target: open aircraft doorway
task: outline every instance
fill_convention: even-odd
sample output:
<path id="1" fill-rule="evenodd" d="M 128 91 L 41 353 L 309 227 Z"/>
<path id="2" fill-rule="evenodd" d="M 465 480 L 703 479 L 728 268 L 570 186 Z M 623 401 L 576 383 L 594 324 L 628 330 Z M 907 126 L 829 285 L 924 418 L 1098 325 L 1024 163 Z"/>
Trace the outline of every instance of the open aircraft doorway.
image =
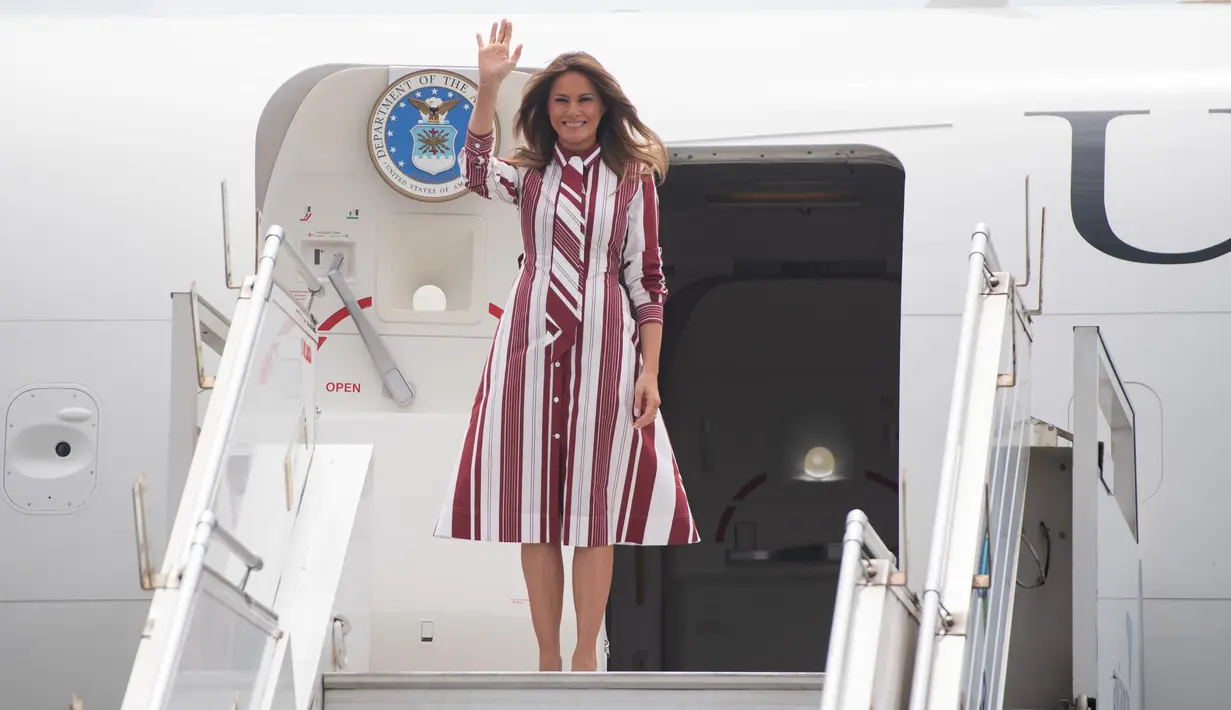
<path id="1" fill-rule="evenodd" d="M 867 512 L 887 541 L 898 540 L 898 407 L 904 171 L 896 157 L 867 145 L 818 149 L 674 150 L 668 178 L 660 188 L 661 241 L 668 288 L 660 379 L 662 407 L 702 540 L 699 545 L 677 548 L 618 547 L 607 625 L 610 641 L 609 669 L 705 672 L 817 672 L 824 671 L 846 512 L 857 507 Z"/>

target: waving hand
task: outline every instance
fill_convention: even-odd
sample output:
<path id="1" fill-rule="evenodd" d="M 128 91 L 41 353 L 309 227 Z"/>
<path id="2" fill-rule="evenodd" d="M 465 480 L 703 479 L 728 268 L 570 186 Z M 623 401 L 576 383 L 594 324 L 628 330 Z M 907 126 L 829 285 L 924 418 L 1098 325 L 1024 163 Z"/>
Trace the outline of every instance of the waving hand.
<path id="1" fill-rule="evenodd" d="M 522 47 L 520 43 L 510 55 L 512 32 L 512 22 L 503 19 L 498 23 L 493 23 L 488 44 L 484 44 L 481 34 L 475 34 L 479 47 L 478 56 L 478 66 L 481 84 L 499 84 L 516 66 L 521 55 Z"/>

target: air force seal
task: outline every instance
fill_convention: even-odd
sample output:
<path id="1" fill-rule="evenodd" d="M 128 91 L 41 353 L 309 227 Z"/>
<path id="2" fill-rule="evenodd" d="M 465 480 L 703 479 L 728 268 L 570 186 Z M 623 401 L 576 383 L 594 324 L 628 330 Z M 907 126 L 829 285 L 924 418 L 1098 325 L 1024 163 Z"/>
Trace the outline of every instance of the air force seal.
<path id="1" fill-rule="evenodd" d="M 432 202 L 455 199 L 467 191 L 459 162 L 478 90 L 477 85 L 469 79 L 456 73 L 440 70 L 422 70 L 405 75 L 390 85 L 375 104 L 370 115 L 368 144 L 370 156 L 382 178 L 398 192 L 414 199 Z M 499 123 L 495 124 L 496 145 L 493 150 L 498 151 Z"/>

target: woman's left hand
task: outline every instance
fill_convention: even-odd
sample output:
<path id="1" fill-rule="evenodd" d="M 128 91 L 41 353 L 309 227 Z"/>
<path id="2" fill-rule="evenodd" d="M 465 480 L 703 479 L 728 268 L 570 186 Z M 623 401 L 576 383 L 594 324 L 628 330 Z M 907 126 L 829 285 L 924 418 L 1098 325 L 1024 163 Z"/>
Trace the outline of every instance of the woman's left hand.
<path id="1" fill-rule="evenodd" d="M 650 372 L 643 372 L 636 381 L 633 408 L 633 414 L 637 418 L 633 425 L 637 430 L 653 423 L 661 403 L 656 373 Z"/>

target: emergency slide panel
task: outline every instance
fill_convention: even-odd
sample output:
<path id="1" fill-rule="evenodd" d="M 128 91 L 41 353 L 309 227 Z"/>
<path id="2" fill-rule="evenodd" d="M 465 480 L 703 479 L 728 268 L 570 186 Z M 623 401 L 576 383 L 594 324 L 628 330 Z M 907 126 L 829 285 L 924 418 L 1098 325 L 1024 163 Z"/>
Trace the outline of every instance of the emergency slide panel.
<path id="1" fill-rule="evenodd" d="M 1074 396 L 1072 408 L 1073 452 L 1073 696 L 1097 699 L 1099 706 L 1127 710 L 1139 710 L 1144 707 L 1141 555 L 1139 547 L 1137 471 L 1134 409 L 1097 326 L 1074 327 Z"/>
<path id="2" fill-rule="evenodd" d="M 963 707 L 996 708 L 1002 690 L 1017 566 L 1017 537 L 1020 530 L 1028 456 L 1029 322 L 1017 294 L 1015 278 L 1001 266 L 984 225 L 977 226 L 973 237 L 937 503 L 910 693 L 910 710 Z"/>

